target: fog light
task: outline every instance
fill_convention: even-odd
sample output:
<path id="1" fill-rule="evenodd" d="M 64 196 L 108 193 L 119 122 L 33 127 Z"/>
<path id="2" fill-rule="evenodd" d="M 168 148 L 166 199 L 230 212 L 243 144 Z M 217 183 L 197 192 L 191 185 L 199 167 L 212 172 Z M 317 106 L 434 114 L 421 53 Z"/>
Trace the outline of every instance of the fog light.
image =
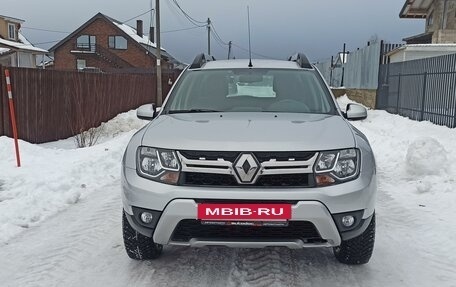
<path id="1" fill-rule="evenodd" d="M 153 215 L 151 213 L 147 212 L 143 212 L 142 214 L 141 212 L 141 218 L 142 222 L 146 224 L 150 224 L 151 223 L 153 219 Z"/>
<path id="2" fill-rule="evenodd" d="M 355 218 L 353 216 L 350 215 L 342 217 L 342 223 L 345 227 L 349 227 L 353 226 L 353 225 L 355 222 Z"/>

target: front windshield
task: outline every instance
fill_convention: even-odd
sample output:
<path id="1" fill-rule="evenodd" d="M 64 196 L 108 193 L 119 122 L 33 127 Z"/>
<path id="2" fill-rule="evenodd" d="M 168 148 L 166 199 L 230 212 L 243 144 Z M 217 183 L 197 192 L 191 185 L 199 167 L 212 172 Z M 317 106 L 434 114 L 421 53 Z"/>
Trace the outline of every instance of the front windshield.
<path id="1" fill-rule="evenodd" d="M 333 114 L 335 109 L 330 100 L 330 96 L 323 86 L 323 82 L 319 79 L 314 71 L 302 70 L 254 69 L 224 69 L 222 70 L 209 70 L 187 71 L 173 92 L 165 109 L 165 113 L 208 112 L 278 112 L 301 113 Z"/>

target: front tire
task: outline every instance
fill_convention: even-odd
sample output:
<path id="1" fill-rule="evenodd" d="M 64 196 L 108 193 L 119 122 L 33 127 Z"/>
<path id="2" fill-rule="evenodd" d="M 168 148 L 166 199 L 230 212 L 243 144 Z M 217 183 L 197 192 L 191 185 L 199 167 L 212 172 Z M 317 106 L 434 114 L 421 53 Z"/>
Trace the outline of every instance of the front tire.
<path id="1" fill-rule="evenodd" d="M 334 247 L 333 251 L 336 258 L 339 262 L 350 265 L 359 265 L 368 263 L 372 255 L 374 247 L 375 237 L 375 212 L 370 223 L 366 230 L 360 235 L 350 240 L 342 241 L 341 245 L 337 247 Z"/>
<path id="2" fill-rule="evenodd" d="M 140 260 L 149 260 L 158 258 L 162 254 L 163 246 L 159 244 L 154 243 L 152 238 L 143 235 L 136 231 L 130 224 L 126 216 L 125 211 L 123 211 L 122 221 L 123 237 L 125 249 L 128 255 L 131 259 Z"/>

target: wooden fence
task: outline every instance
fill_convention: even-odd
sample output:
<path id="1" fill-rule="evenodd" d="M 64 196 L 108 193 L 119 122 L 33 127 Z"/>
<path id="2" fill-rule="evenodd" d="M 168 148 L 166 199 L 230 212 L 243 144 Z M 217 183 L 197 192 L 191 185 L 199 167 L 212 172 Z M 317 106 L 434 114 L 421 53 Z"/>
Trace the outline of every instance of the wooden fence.
<path id="1" fill-rule="evenodd" d="M 386 110 L 393 113 L 408 117 L 411 119 L 421 121 L 430 121 L 436 124 L 447 126 L 451 128 L 456 128 L 456 54 L 383 65 L 380 67 L 379 82 L 379 88 L 377 92 L 377 108 Z"/>
<path id="2" fill-rule="evenodd" d="M 19 138 L 32 143 L 42 143 L 67 138 L 90 128 L 95 127 L 123 112 L 136 108 L 145 103 L 156 102 L 156 76 L 152 74 L 131 73 L 127 74 L 112 73 L 91 73 L 72 71 L 45 70 L 22 68 L 7 68 L 10 70 L 19 134 Z M 7 99 L 4 67 L 0 67 L 1 73 L 0 80 L 0 135 L 12 136 Z M 171 87 L 168 83 L 170 78 L 173 82 L 178 76 L 180 71 L 165 71 L 163 77 L 163 99 Z"/>

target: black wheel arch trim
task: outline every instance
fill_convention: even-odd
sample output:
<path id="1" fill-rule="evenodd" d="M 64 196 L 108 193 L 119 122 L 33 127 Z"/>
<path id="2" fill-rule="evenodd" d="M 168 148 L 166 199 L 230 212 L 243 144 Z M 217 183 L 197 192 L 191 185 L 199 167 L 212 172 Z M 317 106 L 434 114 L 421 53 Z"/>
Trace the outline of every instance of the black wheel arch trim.
<path id="1" fill-rule="evenodd" d="M 134 229 L 141 234 L 148 237 L 152 237 L 153 235 L 154 229 L 144 227 L 139 224 L 134 216 L 135 215 L 131 215 L 124 210 L 124 212 L 126 216 L 128 222 L 131 226 Z"/>
<path id="2" fill-rule="evenodd" d="M 362 219 L 362 223 L 354 230 L 344 232 L 340 232 L 341 239 L 344 241 L 352 239 L 359 236 L 360 235 L 366 230 L 371 222 L 373 217 L 375 213 L 375 210 L 372 215 L 369 217 L 365 219 Z"/>

